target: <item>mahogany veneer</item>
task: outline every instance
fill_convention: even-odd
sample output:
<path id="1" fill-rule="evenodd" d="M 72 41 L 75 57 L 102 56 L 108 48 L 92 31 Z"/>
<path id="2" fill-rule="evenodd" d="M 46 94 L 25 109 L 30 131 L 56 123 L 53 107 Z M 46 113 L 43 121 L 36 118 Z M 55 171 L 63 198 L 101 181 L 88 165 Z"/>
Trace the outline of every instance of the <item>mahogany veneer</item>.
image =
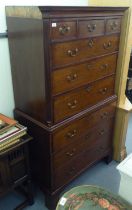
<path id="1" fill-rule="evenodd" d="M 116 69 L 117 53 L 113 53 L 115 54 L 105 56 L 95 59 L 79 64 L 66 67 L 53 71 L 52 76 L 52 91 L 53 95 L 55 95 L 74 89 L 83 85 L 87 85 L 87 84 L 103 78 L 110 75 L 114 74 Z"/>
<path id="2" fill-rule="evenodd" d="M 19 121 L 27 126 L 31 134 L 34 138 L 31 149 L 31 153 L 33 173 L 41 188 L 46 193 L 45 201 L 47 206 L 54 209 L 60 193 L 64 186 L 90 166 L 103 158 L 109 163 L 112 158 L 113 133 L 116 109 L 115 81 L 117 60 L 119 51 L 119 44 L 122 18 L 125 8 L 68 7 L 7 7 L 6 10 L 10 52 L 15 102 L 15 116 Z"/>
<path id="3" fill-rule="evenodd" d="M 90 38 L 81 40 L 65 42 L 63 43 L 57 43 L 53 44 L 51 49 L 52 55 L 52 66 L 55 68 L 69 64 L 74 63 L 72 62 L 82 61 L 93 57 L 112 52 L 117 51 L 119 46 L 119 35 L 114 35 L 116 34 L 109 36 L 105 36 Z"/>

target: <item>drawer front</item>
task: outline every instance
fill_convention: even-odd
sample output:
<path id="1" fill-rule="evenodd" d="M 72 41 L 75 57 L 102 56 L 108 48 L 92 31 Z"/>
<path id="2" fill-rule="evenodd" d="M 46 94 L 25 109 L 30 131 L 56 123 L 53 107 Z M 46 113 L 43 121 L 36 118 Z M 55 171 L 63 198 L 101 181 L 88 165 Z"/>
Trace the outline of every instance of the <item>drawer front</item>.
<path id="1" fill-rule="evenodd" d="M 106 31 L 107 35 L 109 33 L 119 33 L 121 28 L 121 19 L 119 18 L 116 18 L 112 19 L 108 19 L 106 23 Z"/>
<path id="2" fill-rule="evenodd" d="M 82 171 L 87 167 L 88 167 L 100 159 L 106 156 L 109 152 L 110 151 L 109 144 L 108 142 L 110 141 L 109 136 L 107 141 L 103 142 L 103 141 L 100 142 L 92 148 L 88 150 L 87 150 L 82 153 L 77 157 L 76 157 L 72 160 L 65 164 L 63 162 L 63 166 L 58 168 L 55 168 L 54 171 L 55 174 L 54 179 L 54 187 L 56 188 L 60 186 L 64 185 L 74 178 Z"/>
<path id="3" fill-rule="evenodd" d="M 54 167 L 56 168 L 62 166 L 63 166 L 63 164 L 68 162 L 72 160 L 75 157 L 87 149 L 91 147 L 99 141 L 101 140 L 101 141 L 106 139 L 106 142 L 109 135 L 110 136 L 112 132 L 113 124 L 113 118 L 108 120 L 106 121 L 108 122 L 103 122 L 103 124 L 100 120 L 99 125 L 93 126 L 93 128 L 89 129 L 86 130 L 78 141 L 75 142 L 77 143 L 73 143 L 69 145 L 65 148 L 59 152 L 54 155 L 53 158 Z M 109 145 L 110 147 L 110 144 Z"/>
<path id="4" fill-rule="evenodd" d="M 110 36 L 98 37 L 94 38 L 90 38 L 88 39 L 75 41 L 62 43 L 52 44 L 52 66 L 54 67 L 58 67 L 63 66 L 67 64 L 71 64 L 76 62 L 85 60 L 85 59 L 104 54 L 110 53 L 118 50 L 119 46 L 119 36 L 117 35 L 112 35 Z"/>
<path id="5" fill-rule="evenodd" d="M 89 83 L 102 78 L 111 74 L 115 73 L 117 60 L 117 54 L 113 54 L 113 55 L 106 56 L 92 61 L 86 62 L 82 64 L 72 66 L 58 70 L 52 72 L 52 84 L 53 89 L 52 91 L 54 95 L 60 93 L 64 92 L 68 90 L 71 90 L 78 87 Z"/>
<path id="6" fill-rule="evenodd" d="M 114 117 L 116 108 L 116 102 L 114 102 L 92 113 L 90 113 L 86 116 L 81 119 L 75 121 L 64 127 L 62 127 L 53 134 L 53 143 L 52 148 L 53 146 L 53 152 L 55 153 L 66 147 L 70 144 L 72 143 L 76 144 L 77 141 L 80 141 L 80 137 L 82 137 L 82 135 L 86 135 L 87 134 L 87 130 L 90 129 L 91 131 L 92 127 L 93 127 L 97 126 L 99 122 L 104 123 L 105 121 L 105 123 L 109 120 Z"/>
<path id="7" fill-rule="evenodd" d="M 76 27 L 76 22 L 74 21 L 67 21 L 69 22 L 65 21 L 61 22 L 57 21 L 57 22 L 55 21 L 53 22 L 52 22 L 50 27 L 51 33 L 51 38 L 52 40 L 63 39 L 69 38 L 76 37 L 77 30 Z"/>
<path id="8" fill-rule="evenodd" d="M 91 83 L 89 86 L 83 87 L 72 92 L 59 96 L 54 99 L 54 121 L 57 122 L 69 117 L 89 107 L 94 105 L 99 102 L 105 99 L 114 94 L 114 86 L 115 80 L 114 76 L 112 76 L 101 80 L 94 82 L 96 83 Z"/>
<path id="9" fill-rule="evenodd" d="M 89 37 L 93 36 L 104 35 L 105 29 L 105 25 L 104 20 L 85 20 L 87 21 L 81 20 L 83 21 L 79 21 L 79 32 L 78 32 L 80 37 Z"/>

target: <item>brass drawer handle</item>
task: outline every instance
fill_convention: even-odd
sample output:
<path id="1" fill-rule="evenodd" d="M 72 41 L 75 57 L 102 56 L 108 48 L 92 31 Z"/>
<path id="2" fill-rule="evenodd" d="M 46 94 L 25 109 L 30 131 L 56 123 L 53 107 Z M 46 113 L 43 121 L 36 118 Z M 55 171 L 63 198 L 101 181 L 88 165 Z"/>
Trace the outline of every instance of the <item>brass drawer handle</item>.
<path id="1" fill-rule="evenodd" d="M 102 88 L 104 89 L 101 89 L 98 91 L 102 94 L 106 94 L 108 90 L 107 88 Z"/>
<path id="2" fill-rule="evenodd" d="M 104 49 L 108 50 L 109 49 L 112 47 L 112 42 L 110 40 L 108 43 L 104 43 L 103 47 L 104 45 Z"/>
<path id="3" fill-rule="evenodd" d="M 106 119 L 108 115 L 108 112 L 103 112 L 105 113 L 101 114 L 101 119 Z"/>
<path id="4" fill-rule="evenodd" d="M 79 51 L 77 47 L 75 50 L 68 50 L 67 52 L 69 56 L 74 57 L 78 54 Z"/>
<path id="5" fill-rule="evenodd" d="M 66 33 L 70 31 L 70 27 L 68 26 L 64 26 L 66 25 L 59 27 L 59 31 L 61 35 L 65 35 Z"/>
<path id="6" fill-rule="evenodd" d="M 73 152 L 68 152 L 65 154 L 69 157 L 72 157 L 75 153 L 76 149 L 75 148 L 71 151 Z"/>
<path id="7" fill-rule="evenodd" d="M 76 73 L 72 75 L 68 75 L 67 78 L 68 81 L 71 82 L 77 79 L 77 74 Z"/>
<path id="8" fill-rule="evenodd" d="M 105 70 L 109 68 L 107 67 L 110 65 L 106 64 L 102 64 L 101 67 L 101 69 Z"/>
<path id="9" fill-rule="evenodd" d="M 70 109 L 72 109 L 76 108 L 77 104 L 77 100 L 74 100 L 73 103 L 70 103 L 70 102 L 67 104 Z"/>
<path id="10" fill-rule="evenodd" d="M 88 43 L 88 45 L 91 49 L 94 45 L 94 42 L 91 38 Z"/>
<path id="11" fill-rule="evenodd" d="M 87 28 L 88 26 L 88 31 L 91 32 L 93 32 L 96 28 L 96 24 L 88 24 Z"/>
<path id="12" fill-rule="evenodd" d="M 111 30 L 116 30 L 118 26 L 118 25 L 117 21 L 114 21 L 110 24 Z"/>
<path id="13" fill-rule="evenodd" d="M 69 131 L 66 135 L 68 138 L 72 138 L 76 136 L 77 134 L 77 130 L 75 128 L 73 131 Z"/>
<path id="14" fill-rule="evenodd" d="M 66 155 L 71 157 L 75 154 L 74 153 L 67 152 Z"/>
<path id="15" fill-rule="evenodd" d="M 100 132 L 99 130 L 99 135 L 104 135 L 105 132 L 103 128 Z"/>

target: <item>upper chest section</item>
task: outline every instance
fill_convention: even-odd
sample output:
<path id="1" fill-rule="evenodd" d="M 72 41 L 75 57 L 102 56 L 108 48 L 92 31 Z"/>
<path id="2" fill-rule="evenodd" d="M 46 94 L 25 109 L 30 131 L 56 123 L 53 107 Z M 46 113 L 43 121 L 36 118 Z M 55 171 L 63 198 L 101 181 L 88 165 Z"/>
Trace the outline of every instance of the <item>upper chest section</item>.
<path id="1" fill-rule="evenodd" d="M 113 8 L 89 7 L 39 7 L 41 11 L 43 19 L 44 20 L 48 20 L 48 26 L 46 29 L 52 42 L 61 42 L 71 40 L 81 39 L 85 38 L 101 36 L 113 34 L 117 33 L 119 34 L 121 30 L 121 27 L 122 17 L 124 13 L 125 8 Z"/>

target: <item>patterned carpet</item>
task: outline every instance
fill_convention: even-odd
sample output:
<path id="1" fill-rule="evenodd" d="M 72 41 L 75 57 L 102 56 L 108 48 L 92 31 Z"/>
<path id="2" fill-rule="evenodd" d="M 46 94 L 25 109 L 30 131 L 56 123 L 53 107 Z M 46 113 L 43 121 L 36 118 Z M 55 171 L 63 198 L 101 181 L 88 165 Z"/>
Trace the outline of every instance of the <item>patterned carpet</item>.
<path id="1" fill-rule="evenodd" d="M 61 198 L 57 206 L 57 210 L 99 210 L 103 209 L 108 210 L 128 210 L 132 209 L 132 207 L 125 201 L 118 196 L 114 196 L 116 195 L 110 193 L 104 189 L 96 186 L 84 185 L 83 185 L 71 189 L 71 190 L 65 193 Z"/>

